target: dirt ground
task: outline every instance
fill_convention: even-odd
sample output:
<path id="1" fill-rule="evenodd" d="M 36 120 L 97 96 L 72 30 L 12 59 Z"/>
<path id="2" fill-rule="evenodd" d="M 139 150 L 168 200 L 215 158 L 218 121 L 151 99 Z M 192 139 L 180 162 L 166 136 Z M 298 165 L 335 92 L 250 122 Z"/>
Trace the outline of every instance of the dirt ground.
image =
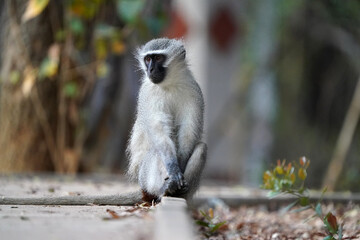
<path id="1" fill-rule="evenodd" d="M 228 208 L 224 205 L 218 206 L 214 209 L 214 223 L 226 221 L 210 238 L 206 238 L 204 234 L 208 233 L 209 228 L 203 227 L 198 227 L 199 232 L 198 239 L 244 239 L 248 240 L 252 239 L 263 240 L 261 239 L 282 240 L 295 239 L 299 240 L 312 239 L 316 240 L 324 239 L 326 233 L 321 220 L 317 218 L 311 218 L 314 214 L 313 210 L 308 210 L 301 212 L 291 212 L 282 213 L 281 210 L 275 211 L 269 211 L 264 207 L 259 206 L 255 207 L 250 207 L 244 206 L 233 209 Z M 360 239 L 360 207 L 357 205 L 339 205 L 335 206 L 331 204 L 323 207 L 323 211 L 332 211 L 338 218 L 338 223 L 343 225 L 343 239 Z M 194 211 L 193 215 L 195 219 L 199 219 L 204 220 L 203 216 L 198 211 Z"/>

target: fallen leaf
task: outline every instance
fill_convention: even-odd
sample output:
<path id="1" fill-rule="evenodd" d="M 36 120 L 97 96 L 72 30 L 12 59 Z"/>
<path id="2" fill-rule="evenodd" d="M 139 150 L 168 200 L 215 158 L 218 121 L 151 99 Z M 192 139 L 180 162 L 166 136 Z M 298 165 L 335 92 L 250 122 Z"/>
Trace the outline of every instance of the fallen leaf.
<path id="1" fill-rule="evenodd" d="M 338 226 L 336 217 L 330 212 L 325 216 L 324 221 L 324 222 L 330 232 L 334 234 L 337 233 L 338 230 Z"/>
<path id="2" fill-rule="evenodd" d="M 243 228 L 245 224 L 244 222 L 241 222 L 237 224 L 236 229 L 239 230 Z"/>
<path id="3" fill-rule="evenodd" d="M 120 217 L 115 211 L 108 209 L 105 211 L 107 212 L 111 215 L 112 219 L 119 219 Z"/>
<path id="4" fill-rule="evenodd" d="M 68 192 L 68 195 L 71 196 L 79 196 L 82 194 L 79 192 Z"/>

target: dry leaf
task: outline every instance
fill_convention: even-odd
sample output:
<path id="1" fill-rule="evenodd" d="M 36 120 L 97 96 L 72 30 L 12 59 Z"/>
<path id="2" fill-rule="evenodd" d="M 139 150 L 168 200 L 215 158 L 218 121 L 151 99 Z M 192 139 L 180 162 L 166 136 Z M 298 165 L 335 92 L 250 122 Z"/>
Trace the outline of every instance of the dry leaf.
<path id="1" fill-rule="evenodd" d="M 119 219 L 120 217 L 115 211 L 108 209 L 105 211 L 107 212 L 111 215 L 112 219 Z"/>
<path id="2" fill-rule="evenodd" d="M 48 5 L 49 1 L 50 0 L 29 0 L 26 11 L 25 12 L 22 17 L 22 22 L 25 22 L 39 15 L 45 8 Z"/>
<path id="3" fill-rule="evenodd" d="M 31 91 L 33 86 L 34 86 L 36 77 L 36 71 L 33 67 L 29 66 L 27 66 L 24 71 L 24 79 L 22 85 L 22 92 L 26 97 L 29 96 L 29 95 Z"/>
<path id="4" fill-rule="evenodd" d="M 71 196 L 79 196 L 82 194 L 79 192 L 68 192 L 68 195 Z"/>

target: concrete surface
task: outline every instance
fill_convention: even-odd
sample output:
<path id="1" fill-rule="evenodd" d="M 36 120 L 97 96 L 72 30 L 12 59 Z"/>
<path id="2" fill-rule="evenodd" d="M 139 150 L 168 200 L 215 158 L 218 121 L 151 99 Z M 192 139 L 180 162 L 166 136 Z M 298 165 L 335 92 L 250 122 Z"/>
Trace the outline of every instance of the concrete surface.
<path id="1" fill-rule="evenodd" d="M 169 197 L 164 197 L 161 202 L 157 208 L 155 215 L 155 235 L 154 239 L 159 240 L 178 240 L 195 239 L 194 229 L 194 225 L 193 221 L 189 216 L 187 210 L 187 204 L 184 199 Z"/>
<path id="2" fill-rule="evenodd" d="M 5 240 L 35 240 L 68 240 L 75 239 L 79 240 L 102 239 L 149 239 L 148 236 L 152 236 L 154 227 L 153 212 L 145 210 L 141 210 L 137 213 L 130 213 L 126 212 L 126 207 L 108 206 L 35 206 L 23 205 L 19 206 L 3 205 L 0 208 L 0 239 Z M 114 211 L 120 216 L 119 219 L 113 219 L 106 209 Z"/>
<path id="3" fill-rule="evenodd" d="M 79 240 L 108 239 L 176 239 L 168 236 L 175 233 L 182 239 L 194 239 L 191 231 L 192 221 L 187 213 L 187 205 L 183 199 L 173 199 L 163 200 L 163 203 L 155 206 L 103 206 L 93 205 L 73 206 L 55 205 L 51 206 L 41 205 L 0 205 L 0 239 L 19 240 L 35 239 L 40 240 L 62 240 L 75 239 Z M 42 198 L 61 196 L 109 195 L 136 190 L 136 185 L 130 184 L 118 177 L 89 177 L 83 178 L 47 176 L 39 177 L 3 176 L 0 179 L 0 197 L 29 197 Z M 156 238 L 154 238 L 155 230 L 156 228 Z M 169 228 L 169 224 L 174 227 Z M 178 235 L 179 231 L 183 234 Z"/>

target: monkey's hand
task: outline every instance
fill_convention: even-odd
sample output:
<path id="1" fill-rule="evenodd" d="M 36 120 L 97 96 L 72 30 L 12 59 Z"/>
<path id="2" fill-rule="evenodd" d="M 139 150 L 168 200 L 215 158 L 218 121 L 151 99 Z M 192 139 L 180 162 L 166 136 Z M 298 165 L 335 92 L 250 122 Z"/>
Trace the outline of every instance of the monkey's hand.
<path id="1" fill-rule="evenodd" d="M 188 190 L 188 184 L 185 179 L 177 163 L 172 163 L 167 165 L 169 177 L 165 180 L 164 188 L 165 186 L 165 195 L 174 196 L 178 196 L 183 194 L 187 192 Z"/>

